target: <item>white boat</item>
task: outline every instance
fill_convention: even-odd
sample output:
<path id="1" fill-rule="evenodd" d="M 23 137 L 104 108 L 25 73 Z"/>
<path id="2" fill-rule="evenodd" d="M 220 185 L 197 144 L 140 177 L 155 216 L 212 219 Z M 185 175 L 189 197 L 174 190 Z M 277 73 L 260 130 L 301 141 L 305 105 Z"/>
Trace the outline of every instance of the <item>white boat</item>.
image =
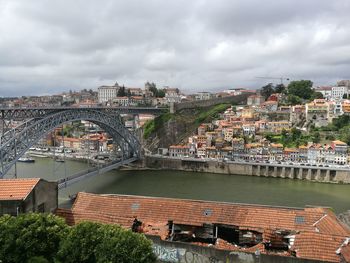
<path id="1" fill-rule="evenodd" d="M 28 157 L 24 156 L 26 157 L 22 157 L 17 160 L 20 162 L 29 163 L 33 163 L 36 161 L 32 158 Z"/>
<path id="2" fill-rule="evenodd" d="M 54 160 L 57 162 L 65 162 L 65 159 L 61 158 L 55 158 Z"/>

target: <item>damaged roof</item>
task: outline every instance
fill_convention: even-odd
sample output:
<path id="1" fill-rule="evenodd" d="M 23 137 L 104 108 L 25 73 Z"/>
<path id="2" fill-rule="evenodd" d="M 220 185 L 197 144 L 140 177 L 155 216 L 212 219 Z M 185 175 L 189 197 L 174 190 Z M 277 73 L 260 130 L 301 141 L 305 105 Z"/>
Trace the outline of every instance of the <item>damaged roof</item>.
<path id="1" fill-rule="evenodd" d="M 219 202 L 152 197 L 121 195 L 102 195 L 79 192 L 71 210 L 58 210 L 57 214 L 65 217 L 68 224 L 75 224 L 84 220 L 89 220 L 97 222 L 117 224 L 130 228 L 135 217 L 146 224 L 149 228 L 149 235 L 155 232 L 151 230 L 159 230 L 158 236 L 164 236 L 164 232 L 158 227 L 151 227 L 157 225 L 165 225 L 170 221 L 176 224 L 199 226 L 206 224 L 218 224 L 234 226 L 242 230 L 252 230 L 262 232 L 266 238 L 273 232 L 288 231 L 295 233 L 295 242 L 293 247 L 298 257 L 323 260 L 333 262 L 339 262 L 339 256 L 335 252 L 342 244 L 346 237 L 350 237 L 350 229 L 340 222 L 330 209 L 320 207 L 292 208 Z"/>

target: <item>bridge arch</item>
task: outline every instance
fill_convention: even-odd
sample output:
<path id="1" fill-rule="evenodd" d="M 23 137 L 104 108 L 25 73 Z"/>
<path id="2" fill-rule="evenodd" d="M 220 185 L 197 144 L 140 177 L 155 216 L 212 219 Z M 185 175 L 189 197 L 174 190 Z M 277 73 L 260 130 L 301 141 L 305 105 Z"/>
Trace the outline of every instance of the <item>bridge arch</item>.
<path id="1" fill-rule="evenodd" d="M 139 142 L 136 137 L 127 130 L 123 124 L 119 115 L 118 116 L 94 109 L 85 108 L 83 109 L 69 109 L 45 115 L 41 118 L 34 118 L 27 121 L 21 125 L 7 132 L 1 137 L 0 154 L 0 178 L 2 178 L 11 168 L 21 156 L 35 144 L 45 135 L 64 124 L 74 121 L 83 120 L 89 121 L 99 126 L 112 136 L 114 143 L 118 144 L 121 149 L 123 154 L 123 158 L 135 157 L 140 158 L 141 156 L 141 147 Z"/>

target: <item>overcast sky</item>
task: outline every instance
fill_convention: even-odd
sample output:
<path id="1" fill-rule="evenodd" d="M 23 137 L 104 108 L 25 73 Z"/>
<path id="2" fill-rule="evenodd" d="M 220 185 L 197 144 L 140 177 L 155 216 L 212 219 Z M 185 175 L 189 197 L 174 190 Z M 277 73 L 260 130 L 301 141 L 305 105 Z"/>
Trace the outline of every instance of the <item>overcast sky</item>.
<path id="1" fill-rule="evenodd" d="M 39 95 L 86 88 L 98 89 L 97 86 L 118 83 L 133 87 L 142 87 L 146 81 L 154 81 L 159 88 L 165 85 L 179 88 L 188 93 L 201 90 L 212 91 L 235 87 L 256 88 L 270 82 L 280 80 L 268 80 L 255 78 L 260 76 L 277 77 L 287 77 L 291 79 L 311 79 L 316 84 L 334 84 L 337 80 L 350 78 L 350 0 L 206 0 L 144 0 L 129 0 L 125 1 L 111 0 L 0 0 L 0 96 Z"/>

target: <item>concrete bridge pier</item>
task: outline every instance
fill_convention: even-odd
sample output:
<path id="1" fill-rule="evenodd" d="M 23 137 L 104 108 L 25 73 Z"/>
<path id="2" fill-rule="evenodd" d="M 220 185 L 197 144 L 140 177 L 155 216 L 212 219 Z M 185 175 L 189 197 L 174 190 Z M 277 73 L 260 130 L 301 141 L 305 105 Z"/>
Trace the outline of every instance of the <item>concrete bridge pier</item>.
<path id="1" fill-rule="evenodd" d="M 304 178 L 302 176 L 303 172 L 303 168 L 299 168 L 299 173 L 298 171 L 297 179 L 301 179 L 300 180 Z"/>
<path id="2" fill-rule="evenodd" d="M 312 180 L 312 172 L 310 168 L 309 168 L 307 172 L 306 179 L 308 180 Z"/>
<path id="3" fill-rule="evenodd" d="M 282 169 L 282 173 L 281 171 L 280 177 L 285 178 L 286 173 L 286 169 L 284 166 Z"/>
<path id="4" fill-rule="evenodd" d="M 330 178 L 330 170 L 327 170 L 326 173 L 324 180 L 324 182 L 330 182 L 331 181 Z"/>
<path id="5" fill-rule="evenodd" d="M 274 177 L 278 177 L 278 169 L 275 165 L 272 176 Z"/>
<path id="6" fill-rule="evenodd" d="M 290 170 L 289 178 L 292 179 L 294 179 L 294 172 L 295 168 L 293 166 Z"/>
<path id="7" fill-rule="evenodd" d="M 269 166 L 264 166 L 265 169 L 264 174 L 265 177 L 269 177 Z"/>
<path id="8" fill-rule="evenodd" d="M 321 178 L 321 170 L 319 169 L 317 169 L 316 176 L 315 178 L 318 182 Z"/>
<path id="9" fill-rule="evenodd" d="M 262 166 L 258 165 L 257 170 L 257 176 L 260 176 L 261 174 L 261 167 Z"/>

